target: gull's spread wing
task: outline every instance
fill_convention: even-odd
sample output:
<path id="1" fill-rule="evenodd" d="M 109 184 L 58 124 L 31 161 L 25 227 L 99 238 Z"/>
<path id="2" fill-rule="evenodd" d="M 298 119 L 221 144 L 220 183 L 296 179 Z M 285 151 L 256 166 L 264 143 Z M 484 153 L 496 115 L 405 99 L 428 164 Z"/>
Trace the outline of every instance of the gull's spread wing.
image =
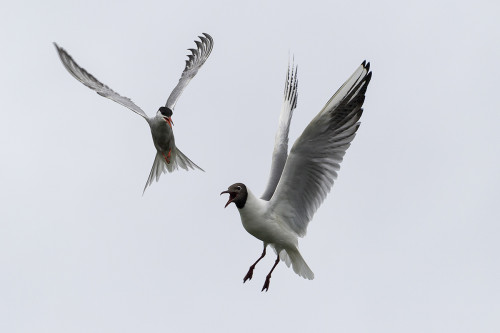
<path id="1" fill-rule="evenodd" d="M 362 114 L 362 107 L 365 97 L 365 93 L 372 76 L 369 70 L 369 64 L 363 63 L 332 97 L 318 114 L 309 124 L 294 144 L 285 165 L 284 170 L 275 192 L 270 202 L 270 210 L 280 215 L 285 222 L 300 236 L 304 236 L 309 222 L 333 186 L 344 155 L 354 137 L 360 124 L 358 121 Z"/>
<path id="2" fill-rule="evenodd" d="M 284 99 L 280 115 L 277 133 L 276 132 L 275 143 L 272 158 L 271 170 L 270 173 L 267 186 L 261 198 L 264 200 L 268 201 L 272 198 L 283 171 L 288 155 L 288 135 L 293 112 L 297 105 L 298 89 L 297 67 L 294 67 L 293 62 L 292 65 L 289 64 L 286 80 L 284 94 Z"/>

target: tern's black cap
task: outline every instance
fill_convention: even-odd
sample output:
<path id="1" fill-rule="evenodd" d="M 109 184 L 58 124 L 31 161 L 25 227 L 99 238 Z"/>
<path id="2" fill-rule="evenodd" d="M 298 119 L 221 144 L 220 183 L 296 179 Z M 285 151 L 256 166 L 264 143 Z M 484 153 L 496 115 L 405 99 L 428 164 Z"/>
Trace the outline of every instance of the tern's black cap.
<path id="1" fill-rule="evenodd" d="M 173 111 L 167 107 L 163 107 L 163 106 L 159 108 L 159 110 L 162 114 L 163 115 L 167 117 L 171 117 L 173 113 Z"/>

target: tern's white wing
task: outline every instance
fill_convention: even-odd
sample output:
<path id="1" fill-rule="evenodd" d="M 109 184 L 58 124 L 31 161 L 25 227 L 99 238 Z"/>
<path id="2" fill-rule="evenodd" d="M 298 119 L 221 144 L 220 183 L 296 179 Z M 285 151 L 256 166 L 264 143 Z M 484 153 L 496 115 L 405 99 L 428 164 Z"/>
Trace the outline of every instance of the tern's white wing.
<path id="1" fill-rule="evenodd" d="M 92 75 L 78 65 L 73 59 L 65 50 L 54 43 L 60 58 L 63 64 L 70 74 L 86 86 L 97 92 L 100 95 L 116 102 L 126 107 L 145 118 L 147 121 L 148 117 L 144 111 L 128 98 L 120 95 L 99 81 Z"/>
<path id="2" fill-rule="evenodd" d="M 285 165 L 284 171 L 274 194 L 270 202 L 270 209 L 280 215 L 299 236 L 304 236 L 309 222 L 325 198 L 332 187 L 344 155 L 354 137 L 359 126 L 358 120 L 360 119 L 366 90 L 371 78 L 371 72 L 369 72 L 369 65 L 364 62 L 355 72 L 341 87 L 333 96 L 319 113 L 310 123 L 294 144 Z"/>
<path id="3" fill-rule="evenodd" d="M 281 110 L 277 133 L 276 133 L 274 150 L 273 152 L 271 169 L 268 182 L 266 189 L 261 197 L 264 200 L 269 201 L 274 193 L 283 171 L 288 155 L 288 139 L 289 129 L 294 109 L 297 107 L 298 88 L 297 67 L 294 68 L 293 63 L 288 69 L 284 93 L 284 99 Z"/>
<path id="4" fill-rule="evenodd" d="M 202 42 L 196 41 L 197 49 L 189 49 L 192 54 L 188 56 L 188 60 L 186 60 L 186 64 L 185 68 L 177 85 L 171 93 L 166 103 L 166 107 L 167 107 L 173 110 L 178 99 L 182 93 L 184 89 L 190 81 L 197 73 L 202 66 L 208 58 L 212 50 L 214 42 L 211 36 L 207 33 L 203 33 L 204 36 L 198 36 Z"/>

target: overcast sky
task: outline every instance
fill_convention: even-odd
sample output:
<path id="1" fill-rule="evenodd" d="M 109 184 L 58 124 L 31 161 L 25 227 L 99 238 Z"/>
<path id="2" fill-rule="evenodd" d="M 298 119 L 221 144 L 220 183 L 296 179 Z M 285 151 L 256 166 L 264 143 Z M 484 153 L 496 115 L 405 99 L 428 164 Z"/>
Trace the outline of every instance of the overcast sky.
<path id="1" fill-rule="evenodd" d="M 498 88 L 500 49 L 499 1 L 244 1 L 33 1 L 1 2 L 0 7 L 0 82 L 2 118 L 0 125 L 0 332 L 16 332 L 494 332 L 500 331 L 500 239 L 499 186 L 500 149 Z M 269 255 L 259 263 L 250 282 L 241 283 L 246 272 L 262 251 L 262 243 L 244 231 L 235 205 L 223 208 L 227 198 L 218 195 L 232 183 L 243 182 L 257 195 L 265 188 L 278 119 L 289 53 L 299 66 L 299 98 L 290 133 L 291 143 L 364 59 L 372 62 L 373 78 L 366 95 L 361 127 L 342 164 L 337 182 L 310 224 L 306 238 L 300 240 L 301 253 L 315 274 L 314 281 L 303 280 L 281 262 L 274 272 L 268 294 L 260 291 L 275 256 Z M 152 115 L 165 102 L 181 74 L 188 51 L 202 32 L 210 33 L 216 42 L 211 56 L 181 96 L 174 112 L 176 143 L 184 153 L 205 170 L 165 174 L 141 196 L 155 153 L 148 125 L 132 111 L 99 96 L 72 78 L 61 65 L 52 41 L 64 47 L 81 66 Z"/>

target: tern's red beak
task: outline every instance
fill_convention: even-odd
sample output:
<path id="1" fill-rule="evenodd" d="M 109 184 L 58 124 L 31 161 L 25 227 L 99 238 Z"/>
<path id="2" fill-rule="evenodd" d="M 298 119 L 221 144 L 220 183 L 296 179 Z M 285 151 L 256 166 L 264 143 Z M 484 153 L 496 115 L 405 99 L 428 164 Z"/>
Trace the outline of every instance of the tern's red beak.
<path id="1" fill-rule="evenodd" d="M 171 118 L 172 117 L 164 117 L 165 120 L 171 128 L 172 128 L 172 127 L 174 124 Z"/>

